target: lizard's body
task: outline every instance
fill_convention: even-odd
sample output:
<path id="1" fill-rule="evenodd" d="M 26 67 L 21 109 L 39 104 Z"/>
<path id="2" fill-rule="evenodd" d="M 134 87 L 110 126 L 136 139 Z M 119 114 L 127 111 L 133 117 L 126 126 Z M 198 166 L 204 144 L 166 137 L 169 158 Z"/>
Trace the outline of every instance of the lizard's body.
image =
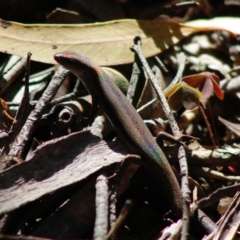
<path id="1" fill-rule="evenodd" d="M 106 73 L 96 64 L 86 57 L 73 52 L 64 52 L 54 55 L 55 59 L 59 64 L 68 69 L 80 79 L 93 97 L 93 104 L 98 104 L 111 123 L 118 134 L 125 142 L 133 152 L 142 156 L 146 160 L 145 165 L 155 176 L 166 189 L 168 200 L 172 202 L 175 212 L 180 212 L 182 207 L 182 201 L 181 194 L 178 182 L 164 154 L 153 138 L 149 130 L 135 109 L 115 84 L 111 81 Z"/>

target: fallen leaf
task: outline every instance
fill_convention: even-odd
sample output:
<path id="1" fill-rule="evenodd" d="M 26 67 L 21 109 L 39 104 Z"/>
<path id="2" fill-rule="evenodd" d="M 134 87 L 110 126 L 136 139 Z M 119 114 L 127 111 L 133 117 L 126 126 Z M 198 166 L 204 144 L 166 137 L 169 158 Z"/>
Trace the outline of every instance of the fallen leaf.
<path id="1" fill-rule="evenodd" d="M 165 95 L 171 108 L 171 109 L 176 111 L 180 110 L 183 105 L 185 109 L 193 109 L 199 106 L 199 102 L 201 100 L 202 96 L 201 92 L 197 89 L 192 87 L 186 83 L 185 82 L 181 82 L 174 85 Z"/>
<path id="2" fill-rule="evenodd" d="M 28 51 L 32 53 L 32 60 L 54 64 L 53 55 L 58 52 L 62 52 L 68 50 L 78 52 L 89 57 L 99 64 L 104 66 L 123 64 L 133 62 L 134 58 L 134 54 L 128 49 L 133 45 L 133 40 L 136 36 L 140 36 L 143 41 L 143 51 L 146 58 L 157 54 L 174 44 L 186 36 L 199 31 L 217 30 L 221 30 L 220 28 L 194 27 L 174 22 L 173 21 L 153 20 L 148 21 L 144 20 L 121 20 L 90 24 L 22 24 L 15 22 L 11 22 L 0 19 L 0 51 L 7 53 L 25 57 Z"/>
<path id="3" fill-rule="evenodd" d="M 238 136 L 240 136 L 240 124 L 233 123 L 224 119 L 219 116 L 218 119 L 220 121 L 228 128 Z"/>
<path id="4" fill-rule="evenodd" d="M 219 85 L 220 81 L 219 77 L 214 73 L 208 72 L 202 72 L 202 73 L 190 75 L 186 76 L 182 78 L 182 81 L 185 82 L 191 86 L 200 90 L 203 96 L 203 99 L 208 99 L 213 93 L 221 100 L 223 100 L 224 96 L 223 92 Z"/>
<path id="5" fill-rule="evenodd" d="M 238 17 L 218 17 L 214 18 L 205 20 L 204 19 L 189 21 L 185 23 L 189 26 L 198 27 L 206 26 L 204 27 L 217 27 L 226 29 L 226 31 L 234 32 L 236 34 L 240 34 L 240 30 L 239 28 L 240 22 L 240 18 Z"/>
<path id="6" fill-rule="evenodd" d="M 122 162 L 127 156 L 128 150 L 118 144 L 110 143 L 109 144 L 92 135 L 91 135 L 90 131 L 71 133 L 70 135 L 51 140 L 41 145 L 33 152 L 32 156 L 29 160 L 17 165 L 2 172 L 0 176 L 0 214 L 8 212 L 37 199 L 45 195 L 61 188 L 81 181 L 99 170 L 112 164 Z M 71 151 L 67 151 L 65 150 L 71 147 Z"/>

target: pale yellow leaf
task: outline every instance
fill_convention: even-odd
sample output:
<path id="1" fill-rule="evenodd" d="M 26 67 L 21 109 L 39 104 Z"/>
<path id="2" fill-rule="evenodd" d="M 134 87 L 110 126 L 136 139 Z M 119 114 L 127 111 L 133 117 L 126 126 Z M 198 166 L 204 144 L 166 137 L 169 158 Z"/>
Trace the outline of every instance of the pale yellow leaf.
<path id="1" fill-rule="evenodd" d="M 226 29 L 228 31 L 233 32 L 236 34 L 240 34 L 240 27 L 239 29 L 240 23 L 240 18 L 234 17 L 218 17 L 207 20 L 201 20 L 203 19 L 198 20 L 190 21 L 186 23 L 187 25 L 195 27 L 199 27 L 203 26 L 208 27 L 217 27 Z"/>
<path id="2" fill-rule="evenodd" d="M 156 20 L 147 21 L 127 20 L 119 20 L 102 23 L 88 24 L 22 24 L 14 22 L 9 22 L 4 20 L 0 20 L 0 51 L 24 57 L 30 52 L 32 53 L 32 60 L 48 63 L 55 63 L 53 57 L 55 53 L 68 50 L 77 52 L 89 57 L 99 64 L 107 66 L 128 63 L 132 62 L 134 55 L 129 49 L 132 45 L 135 36 L 141 36 L 143 43 L 143 51 L 145 56 L 148 57 L 155 55 L 181 40 L 185 36 L 187 36 L 194 32 L 207 30 L 209 29 L 189 26 L 170 21 Z"/>

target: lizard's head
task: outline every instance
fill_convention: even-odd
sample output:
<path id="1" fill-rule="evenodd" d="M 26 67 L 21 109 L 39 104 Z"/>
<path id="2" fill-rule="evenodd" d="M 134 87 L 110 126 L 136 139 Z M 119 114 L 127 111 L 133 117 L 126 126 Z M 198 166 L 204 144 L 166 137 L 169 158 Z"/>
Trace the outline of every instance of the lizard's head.
<path id="1" fill-rule="evenodd" d="M 73 52 L 65 51 L 67 52 L 63 52 L 55 54 L 54 57 L 55 61 L 57 62 L 65 68 L 71 71 L 71 72 L 77 76 L 78 76 L 88 68 L 90 63 L 91 63 L 90 59 L 89 59 L 86 57 Z"/>
<path id="2" fill-rule="evenodd" d="M 95 87 L 94 87 L 97 83 L 97 81 L 95 81 L 99 74 L 101 74 L 101 69 L 98 65 L 93 63 L 90 59 L 77 53 L 67 51 L 65 52 L 58 53 L 54 55 L 54 59 L 61 65 L 65 68 L 69 70 L 80 79 L 91 94 L 92 94 L 93 96 Z"/>

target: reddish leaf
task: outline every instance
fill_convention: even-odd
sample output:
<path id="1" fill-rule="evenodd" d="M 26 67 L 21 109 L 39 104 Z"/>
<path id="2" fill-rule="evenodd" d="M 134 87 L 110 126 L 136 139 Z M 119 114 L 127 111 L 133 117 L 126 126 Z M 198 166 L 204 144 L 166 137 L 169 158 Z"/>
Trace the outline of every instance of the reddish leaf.
<path id="1" fill-rule="evenodd" d="M 200 87 L 203 97 L 203 99 L 207 99 L 211 97 L 211 96 L 214 91 L 213 83 L 212 82 L 210 78 L 208 77 L 206 77 L 205 81 L 202 82 L 202 86 Z"/>
<path id="2" fill-rule="evenodd" d="M 214 73 L 207 72 L 203 72 L 203 73 L 186 76 L 182 78 L 182 82 L 183 81 L 187 83 L 191 86 L 199 89 L 202 93 L 204 99 L 208 99 L 211 95 L 214 92 L 218 98 L 222 100 L 224 97 L 223 92 L 220 87 L 219 84 L 220 80 L 218 76 Z"/>

